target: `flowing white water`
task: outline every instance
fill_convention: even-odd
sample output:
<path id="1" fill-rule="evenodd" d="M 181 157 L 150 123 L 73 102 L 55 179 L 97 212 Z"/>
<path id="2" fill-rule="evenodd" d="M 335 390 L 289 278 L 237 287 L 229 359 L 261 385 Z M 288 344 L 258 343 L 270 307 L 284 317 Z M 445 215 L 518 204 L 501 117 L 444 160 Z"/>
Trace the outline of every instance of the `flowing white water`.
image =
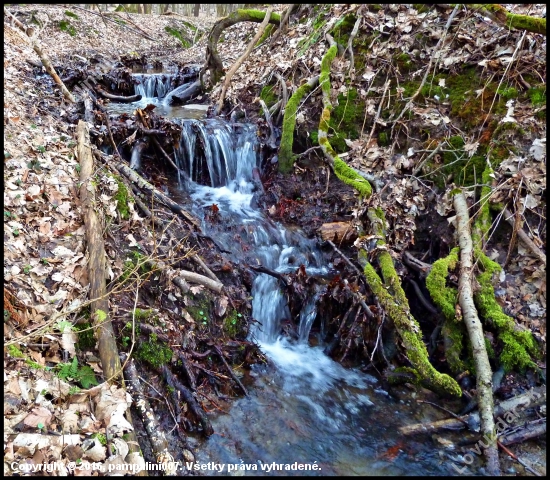
<path id="1" fill-rule="evenodd" d="M 286 298 L 277 278 L 261 273 L 254 278 L 251 294 L 253 322 L 249 334 L 271 361 L 273 366 L 258 365 L 242 380 L 249 385 L 250 395 L 234 402 L 229 415 L 210 415 L 216 434 L 203 441 L 197 440 L 197 462 L 205 465 L 212 462 L 226 466 L 222 474 L 227 474 L 227 464 L 248 465 L 248 470 L 236 470 L 233 474 L 294 474 L 289 470 L 262 471 L 262 465 L 316 464 L 321 470 L 298 472 L 312 475 L 372 475 L 435 474 L 448 473 L 447 468 L 439 466 L 438 452 L 416 445 L 412 453 L 395 458 L 384 458 L 383 452 L 397 443 L 396 427 L 411 420 L 409 410 L 387 396 L 385 391 L 373 387 L 377 379 L 361 372 L 345 368 L 325 355 L 321 346 L 311 347 L 307 342 L 312 326 L 323 314 L 316 309 L 321 290 L 316 290 L 303 305 L 296 334 L 292 339 L 281 335 L 282 326 L 292 322 Z M 190 194 L 195 213 L 204 218 L 202 228 L 237 262 L 263 266 L 282 273 L 295 272 L 302 264 L 310 277 L 328 275 L 330 266 L 315 241 L 307 238 L 299 230 L 289 229 L 273 221 L 256 207 L 257 186 L 253 170 L 260 167 L 259 145 L 254 125 L 238 124 L 230 125 L 219 119 L 200 120 L 176 113 L 173 107 L 166 112 L 182 126 L 181 141 L 175 155 L 181 172 L 177 187 Z M 215 203 L 219 209 L 217 222 L 208 221 L 205 214 Z M 158 93 L 158 79 L 142 87 L 145 94 Z M 146 102 L 162 105 L 162 99 L 146 97 Z M 205 474 L 216 474 L 211 469 Z"/>

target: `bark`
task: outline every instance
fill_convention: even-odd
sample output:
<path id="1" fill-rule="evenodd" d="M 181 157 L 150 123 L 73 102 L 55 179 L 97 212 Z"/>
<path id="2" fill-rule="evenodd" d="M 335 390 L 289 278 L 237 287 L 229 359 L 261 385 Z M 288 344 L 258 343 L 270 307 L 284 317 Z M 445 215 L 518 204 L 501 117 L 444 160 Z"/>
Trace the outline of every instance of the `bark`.
<path id="1" fill-rule="evenodd" d="M 126 375 L 127 386 L 133 397 L 134 404 L 141 418 L 147 433 L 157 463 L 163 463 L 169 461 L 168 459 L 173 458 L 168 449 L 168 444 L 164 432 L 157 421 L 156 416 L 148 401 L 147 396 L 141 384 L 133 359 L 131 359 L 125 364 L 124 371 Z M 177 474 L 175 469 L 166 470 L 165 475 L 173 476 Z"/>
<path id="2" fill-rule="evenodd" d="M 203 71 L 210 70 L 211 79 L 210 79 L 212 86 L 218 83 L 223 75 L 223 64 L 217 50 L 217 46 L 221 33 L 226 29 L 239 22 L 248 21 L 260 23 L 265 19 L 265 12 L 257 10 L 249 10 L 239 9 L 229 15 L 217 21 L 213 27 L 208 38 L 206 54 L 207 61 Z M 269 23 L 276 25 L 280 25 L 280 15 L 275 13 L 271 13 Z"/>
<path id="3" fill-rule="evenodd" d="M 201 94 L 203 90 L 203 87 L 199 79 L 193 83 L 181 85 L 167 95 L 166 94 L 165 100 L 169 105 L 173 105 L 185 102 Z"/>
<path id="4" fill-rule="evenodd" d="M 247 58 L 258 41 L 261 37 L 270 20 L 273 8 L 269 7 L 266 12 L 263 20 L 255 35 L 248 45 L 243 54 L 241 55 L 230 69 L 226 75 L 217 107 L 217 113 L 221 112 L 226 93 L 232 77 Z"/>
<path id="5" fill-rule="evenodd" d="M 4 13 L 10 17 L 11 17 L 15 25 L 26 34 L 33 49 L 39 57 L 46 71 L 60 88 L 63 95 L 69 102 L 74 103 L 76 101 L 73 95 L 70 93 L 52 65 L 48 55 L 43 51 L 37 38 L 32 33 L 32 27 L 26 27 L 18 20 L 4 7 Z"/>
<path id="6" fill-rule="evenodd" d="M 487 459 L 487 467 L 490 475 L 500 475 L 500 469 L 498 461 L 498 448 L 496 442 L 495 426 L 493 415 L 492 373 L 486 348 L 483 330 L 474 302 L 472 284 L 474 278 L 473 269 L 473 244 L 471 236 L 467 202 L 463 193 L 457 193 L 454 198 L 454 205 L 457 215 L 457 231 L 460 249 L 459 301 L 473 351 L 473 356 L 476 368 L 477 384 L 476 388 L 481 419 L 481 432 L 484 436 L 484 441 L 489 444 L 484 453 Z"/>
<path id="7" fill-rule="evenodd" d="M 96 213 L 95 187 L 92 182 L 92 178 L 94 170 L 91 143 L 86 122 L 80 120 L 77 127 L 77 154 L 80 165 L 80 197 L 85 224 L 88 255 L 89 298 L 94 301 L 89 305 L 94 327 L 94 335 L 97 339 L 100 359 L 106 381 L 110 383 L 124 382 L 113 328 L 109 315 L 109 308 L 108 295 L 106 291 L 106 255 L 102 233 L 103 227 Z M 129 435 L 130 452 L 140 452 L 139 445 L 133 430 Z M 126 415 L 128 421 L 132 424 L 131 415 L 127 410 Z"/>

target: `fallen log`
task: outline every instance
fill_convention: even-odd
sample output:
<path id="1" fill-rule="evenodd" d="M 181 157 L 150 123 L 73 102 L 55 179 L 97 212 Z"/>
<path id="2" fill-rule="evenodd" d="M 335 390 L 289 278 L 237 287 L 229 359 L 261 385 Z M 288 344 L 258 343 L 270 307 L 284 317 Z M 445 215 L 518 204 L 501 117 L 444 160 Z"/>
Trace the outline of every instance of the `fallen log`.
<path id="1" fill-rule="evenodd" d="M 95 89 L 101 96 L 110 100 L 116 101 L 122 103 L 130 103 L 135 102 L 141 100 L 142 96 L 143 95 L 123 96 L 111 94 L 107 92 L 98 86 L 96 86 Z"/>
<path id="2" fill-rule="evenodd" d="M 149 438 L 152 450 L 157 463 L 173 462 L 173 458 L 168 449 L 168 443 L 165 435 L 160 425 L 157 421 L 156 416 L 151 407 L 140 381 L 133 359 L 129 359 L 125 364 L 124 371 L 126 378 L 128 389 L 133 395 L 134 404 L 139 414 Z M 177 474 L 176 468 L 167 468 L 164 473 L 169 476 L 173 476 Z M 122 354 L 122 361 L 126 361 L 126 356 Z"/>
<path id="3" fill-rule="evenodd" d="M 546 436 L 546 418 L 544 418 L 528 423 L 518 430 L 505 435 L 499 439 L 501 443 L 506 446 L 517 443 L 521 443 L 527 440 L 541 436 Z"/>
<path id="4" fill-rule="evenodd" d="M 80 120 L 77 127 L 77 155 L 80 165 L 80 197 L 86 231 L 86 236 L 88 255 L 88 261 L 87 265 L 89 282 L 89 289 L 88 296 L 92 301 L 90 305 L 91 318 L 93 319 L 94 335 L 97 340 L 100 359 L 106 381 L 110 383 L 124 382 L 114 331 L 109 315 L 109 309 L 108 294 L 106 290 L 106 255 L 102 233 L 103 228 L 96 212 L 95 188 L 92 180 L 94 169 L 92 152 L 87 122 Z M 134 453 L 141 452 L 135 433 L 131 430 L 129 437 L 130 452 Z M 132 424 L 131 414 L 127 409 L 126 416 L 127 420 Z"/>
<path id="5" fill-rule="evenodd" d="M 165 97 L 164 101 L 169 105 L 173 105 L 179 103 L 184 103 L 193 98 L 201 94 L 203 90 L 200 80 L 196 80 L 195 82 L 182 85 L 178 87 L 171 92 Z"/>

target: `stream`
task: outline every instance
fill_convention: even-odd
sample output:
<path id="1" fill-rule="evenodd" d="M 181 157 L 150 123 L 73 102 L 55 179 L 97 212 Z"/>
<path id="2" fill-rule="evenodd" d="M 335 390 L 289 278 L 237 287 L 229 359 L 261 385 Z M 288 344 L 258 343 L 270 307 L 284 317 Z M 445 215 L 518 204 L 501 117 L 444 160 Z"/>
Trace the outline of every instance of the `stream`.
<path id="1" fill-rule="evenodd" d="M 191 436 L 190 441 L 203 474 L 264 475 L 443 475 L 454 473 L 448 456 L 424 438 L 422 443 L 398 436 L 398 426 L 429 420 L 414 400 L 397 400 L 379 387 L 377 379 L 358 370 L 345 368 L 323 353 L 322 313 L 317 310 L 315 294 L 302 308 L 298 330 L 292 340 L 281 335 L 282 322 L 291 315 L 277 278 L 261 273 L 255 277 L 251 293 L 253 321 L 249 339 L 256 341 L 271 362 L 267 365 L 257 364 L 241 378 L 250 396 L 235 399 L 228 414 L 209 413 L 216 434 L 207 439 Z M 192 206 L 187 205 L 202 222 L 203 231 L 229 252 L 231 261 L 263 266 L 282 273 L 293 272 L 303 264 L 308 276 L 328 278 L 336 274 L 314 239 L 308 239 L 296 227 L 288 228 L 274 221 L 255 206 L 261 187 L 256 179 L 261 168 L 260 148 L 254 124 L 230 123 L 218 118 L 206 119 L 204 106 L 169 107 L 164 99 L 171 94 L 170 74 L 139 74 L 136 91 L 144 97 L 133 104 L 110 104 L 110 113 L 130 112 L 151 103 L 157 106 L 155 112 L 168 117 L 182 126 L 182 135 L 176 158 L 180 173 L 169 185 L 171 197 L 178 202 L 191 198 Z M 216 222 L 206 218 L 214 203 L 219 209 Z M 319 326 L 314 334 L 310 330 L 317 319 Z M 222 472 L 208 465 L 224 465 Z M 310 335 L 316 335 L 315 341 L 310 343 Z"/>

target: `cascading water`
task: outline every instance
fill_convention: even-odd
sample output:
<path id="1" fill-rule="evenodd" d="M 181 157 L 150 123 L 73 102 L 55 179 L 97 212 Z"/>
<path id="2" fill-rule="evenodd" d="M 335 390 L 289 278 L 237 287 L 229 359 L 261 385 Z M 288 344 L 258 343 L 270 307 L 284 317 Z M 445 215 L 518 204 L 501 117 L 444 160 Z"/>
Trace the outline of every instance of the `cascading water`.
<path id="1" fill-rule="evenodd" d="M 384 452 L 401 440 L 396 437 L 397 426 L 422 420 L 411 418 L 410 409 L 389 397 L 386 392 L 375 387 L 376 379 L 360 372 L 346 369 L 325 355 L 322 346 L 310 347 L 308 341 L 311 328 L 319 314 L 316 304 L 322 291 L 316 290 L 302 307 L 297 331 L 292 340 L 281 335 L 282 322 L 290 319 L 290 312 L 277 278 L 261 273 L 256 276 L 252 288 L 252 315 L 256 321 L 251 325 L 250 338 L 258 343 L 275 367 L 258 365 L 253 368 L 247 381 L 253 383 L 249 396 L 235 400 L 228 415 L 210 415 L 216 434 L 206 440 L 190 437 L 190 441 L 195 442 L 198 464 L 248 465 L 247 470 L 238 469 L 237 474 L 293 474 L 284 465 L 316 465 L 317 469 L 299 472 L 314 475 L 354 474 L 358 475 L 447 474 L 449 469 L 440 465 L 439 452 L 417 443 L 402 455 L 385 457 Z M 186 191 L 191 197 L 195 214 L 204 218 L 202 227 L 229 255 L 234 262 L 258 265 L 283 273 L 295 272 L 302 264 L 309 276 L 329 275 L 329 266 L 314 240 L 308 239 L 297 230 L 287 228 L 273 221 L 254 205 L 259 186 L 255 179 L 261 162 L 255 125 L 225 123 L 222 119 L 199 119 L 189 116 L 187 111 L 165 106 L 165 110 L 156 111 L 172 118 L 182 126 L 181 142 L 175 153 L 180 175 L 174 188 Z M 144 102 L 163 106 L 162 99 L 146 95 L 162 94 L 157 78 L 142 81 L 144 99 L 126 108 L 142 107 Z M 205 213 L 215 203 L 218 207 L 219 222 L 207 221 Z M 205 474 L 215 474 L 214 470 L 205 470 Z"/>
<path id="2" fill-rule="evenodd" d="M 135 94 L 149 99 L 156 97 L 160 99 L 164 98 L 168 93 L 174 89 L 174 74 L 155 73 L 153 74 L 133 74 L 133 78 L 137 82 L 134 87 L 135 89 Z"/>
<path id="3" fill-rule="evenodd" d="M 230 415 L 221 415 L 214 420 L 214 425 L 220 436 L 212 436 L 199 447 L 198 460 L 204 463 L 211 462 L 256 465 L 255 475 L 261 470 L 261 464 L 321 463 L 324 467 L 316 474 L 410 474 L 441 473 L 434 461 L 416 462 L 413 467 L 406 462 L 376 460 L 377 449 L 391 446 L 396 423 L 406 415 L 398 404 L 390 400 L 385 391 L 373 388 L 376 379 L 368 375 L 344 368 L 324 354 L 322 346 L 310 347 L 308 341 L 310 330 L 318 314 L 317 302 L 321 293 L 318 289 L 302 306 L 296 338 L 292 340 L 281 335 L 281 323 L 290 319 L 290 312 L 277 278 L 261 273 L 256 276 L 252 288 L 252 315 L 255 320 L 250 329 L 250 338 L 257 342 L 276 367 L 275 371 L 260 367 L 252 371 L 256 386 L 249 397 L 239 399 L 232 408 Z M 260 168 L 259 146 L 254 125 L 227 123 L 220 119 L 197 120 L 181 118 L 182 134 L 176 160 L 182 173 L 179 185 L 189 193 L 194 202 L 195 214 L 200 215 L 215 203 L 222 219 L 218 222 L 203 221 L 202 229 L 231 254 L 233 261 L 262 266 L 283 273 L 294 272 L 303 264 L 309 277 L 327 275 L 329 268 L 323 254 L 314 241 L 303 236 L 300 231 L 288 229 L 274 222 L 255 207 L 254 197 L 257 189 L 254 179 L 254 169 Z"/>

